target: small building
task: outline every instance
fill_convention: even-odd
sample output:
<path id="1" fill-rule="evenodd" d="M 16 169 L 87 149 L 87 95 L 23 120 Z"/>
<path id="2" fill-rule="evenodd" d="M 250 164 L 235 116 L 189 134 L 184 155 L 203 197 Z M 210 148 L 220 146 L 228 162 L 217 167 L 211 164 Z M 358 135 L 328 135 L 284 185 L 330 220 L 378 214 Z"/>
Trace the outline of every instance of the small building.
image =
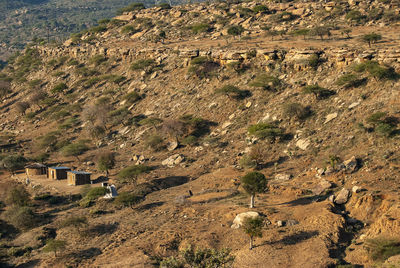
<path id="1" fill-rule="evenodd" d="M 44 165 L 39 163 L 36 163 L 32 164 L 25 166 L 25 171 L 27 176 L 43 175 L 47 174 L 47 167 Z"/>
<path id="2" fill-rule="evenodd" d="M 67 179 L 67 171 L 70 171 L 71 169 L 72 168 L 64 167 L 49 167 L 48 170 L 47 177 L 50 179 L 54 180 L 58 180 Z"/>
<path id="3" fill-rule="evenodd" d="M 90 184 L 91 182 L 90 178 L 91 174 L 91 173 L 80 171 L 68 171 L 67 174 L 67 184 L 70 185 L 77 185 Z"/>

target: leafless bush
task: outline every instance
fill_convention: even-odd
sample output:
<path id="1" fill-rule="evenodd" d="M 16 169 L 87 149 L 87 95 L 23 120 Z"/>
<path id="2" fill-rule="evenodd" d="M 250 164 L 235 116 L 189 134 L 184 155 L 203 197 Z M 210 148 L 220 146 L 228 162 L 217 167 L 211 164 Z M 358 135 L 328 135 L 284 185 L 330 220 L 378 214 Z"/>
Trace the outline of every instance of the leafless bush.
<path id="1" fill-rule="evenodd" d="M 188 129 L 188 125 L 183 122 L 179 120 L 173 119 L 169 119 L 171 120 L 165 120 L 163 123 L 162 128 L 162 132 L 174 138 L 176 138 L 182 136 L 187 133 Z"/>
<path id="2" fill-rule="evenodd" d="M 42 109 L 41 104 L 40 104 L 42 100 L 46 98 L 47 96 L 46 92 L 42 91 L 44 90 L 40 90 L 35 92 L 31 95 L 30 100 L 31 102 L 35 104 L 41 109 Z"/>
<path id="3" fill-rule="evenodd" d="M 22 101 L 17 103 L 16 102 L 16 107 L 17 111 L 23 115 L 25 115 L 26 110 L 30 107 L 30 104 L 28 102 Z"/>

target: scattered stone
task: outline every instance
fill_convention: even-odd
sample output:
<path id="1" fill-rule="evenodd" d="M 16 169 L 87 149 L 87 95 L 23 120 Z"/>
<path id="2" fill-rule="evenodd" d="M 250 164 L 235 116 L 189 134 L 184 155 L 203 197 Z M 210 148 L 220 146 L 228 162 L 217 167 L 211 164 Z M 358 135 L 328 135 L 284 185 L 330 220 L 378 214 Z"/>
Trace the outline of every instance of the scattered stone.
<path id="1" fill-rule="evenodd" d="M 282 181 L 286 181 L 290 180 L 293 176 L 290 174 L 276 174 L 275 176 L 275 180 Z"/>
<path id="2" fill-rule="evenodd" d="M 222 124 L 222 129 L 228 128 L 231 124 L 232 126 L 232 123 L 228 121 Z"/>
<path id="3" fill-rule="evenodd" d="M 233 224 L 231 226 L 232 229 L 236 229 L 240 228 L 245 218 L 252 217 L 250 218 L 255 218 L 259 216 L 259 213 L 250 211 L 248 212 L 246 212 L 238 214 L 233 221 Z"/>
<path id="4" fill-rule="evenodd" d="M 329 201 L 332 203 L 334 203 L 335 197 L 334 195 L 330 195 L 328 198 L 328 202 Z"/>
<path id="5" fill-rule="evenodd" d="M 345 188 L 341 188 L 343 189 L 339 192 L 334 201 L 335 203 L 340 205 L 341 204 L 345 204 L 348 200 L 350 193 L 350 191 Z"/>
<path id="6" fill-rule="evenodd" d="M 172 151 L 176 149 L 177 147 L 178 149 L 179 144 L 177 140 L 173 140 L 175 141 L 170 141 L 167 145 L 167 149 L 168 151 Z"/>
<path id="7" fill-rule="evenodd" d="M 313 194 L 318 195 L 322 194 L 324 192 L 328 189 L 332 187 L 332 183 L 324 179 L 322 179 L 318 185 L 312 190 Z"/>
<path id="8" fill-rule="evenodd" d="M 310 144 L 310 141 L 307 139 L 300 139 L 296 142 L 296 146 L 301 149 L 304 150 L 306 150 Z"/>
<path id="9" fill-rule="evenodd" d="M 175 154 L 162 161 L 162 165 L 170 167 L 174 167 L 174 166 L 179 164 L 185 160 L 184 156 L 179 154 Z"/>
<path id="10" fill-rule="evenodd" d="M 250 108 L 252 106 L 252 102 L 247 102 L 245 106 L 246 108 Z"/>
<path id="11" fill-rule="evenodd" d="M 324 123 L 325 124 L 331 121 L 336 118 L 338 114 L 337 113 L 333 113 L 328 115 L 327 114 L 326 119 Z"/>
<path id="12" fill-rule="evenodd" d="M 345 169 L 347 173 L 352 173 L 356 171 L 357 171 L 358 167 L 358 162 L 355 156 L 352 156 L 351 158 L 343 162 Z"/>
<path id="13" fill-rule="evenodd" d="M 354 193 L 358 193 L 363 189 L 361 187 L 357 186 L 353 186 L 352 188 L 352 192 Z"/>
<path id="14" fill-rule="evenodd" d="M 356 107 L 361 103 L 359 102 L 355 102 L 351 104 L 348 106 L 348 110 L 349 108 L 350 110 Z"/>
<path id="15" fill-rule="evenodd" d="M 283 227 L 284 226 L 284 222 L 280 220 L 278 221 L 277 221 L 276 225 L 279 227 Z"/>
<path id="16" fill-rule="evenodd" d="M 299 222 L 295 220 L 291 219 L 289 221 L 288 219 L 285 223 L 285 226 L 293 226 L 299 224 Z"/>

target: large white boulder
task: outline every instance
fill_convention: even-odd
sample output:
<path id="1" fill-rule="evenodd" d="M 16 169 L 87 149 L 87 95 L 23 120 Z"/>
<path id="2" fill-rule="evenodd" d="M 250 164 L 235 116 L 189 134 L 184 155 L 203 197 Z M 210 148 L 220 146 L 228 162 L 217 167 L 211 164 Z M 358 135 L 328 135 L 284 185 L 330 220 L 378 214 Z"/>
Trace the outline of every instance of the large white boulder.
<path id="1" fill-rule="evenodd" d="M 240 228 L 243 223 L 244 219 L 249 217 L 251 218 L 255 218 L 259 216 L 259 213 L 250 211 L 248 212 L 246 212 L 238 214 L 233 221 L 233 225 L 232 223 L 231 228 L 236 229 Z"/>

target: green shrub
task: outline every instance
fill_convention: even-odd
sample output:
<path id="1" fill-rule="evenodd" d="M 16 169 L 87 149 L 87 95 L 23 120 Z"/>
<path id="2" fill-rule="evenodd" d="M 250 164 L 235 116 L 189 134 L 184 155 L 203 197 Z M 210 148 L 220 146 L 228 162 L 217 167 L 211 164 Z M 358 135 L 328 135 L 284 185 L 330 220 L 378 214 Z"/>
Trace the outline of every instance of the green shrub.
<path id="1" fill-rule="evenodd" d="M 146 148 L 147 147 L 148 147 L 156 151 L 160 151 L 160 150 L 164 149 L 165 145 L 164 147 L 163 139 L 162 137 L 156 134 L 154 134 L 149 136 L 148 136 L 145 141 Z"/>
<path id="2" fill-rule="evenodd" d="M 366 42 L 366 44 L 367 42 L 370 48 L 371 46 L 371 44 L 375 43 L 383 38 L 382 37 L 380 34 L 373 33 L 369 33 L 371 34 L 366 34 L 361 37 L 362 41 Z"/>
<path id="3" fill-rule="evenodd" d="M 46 242 L 46 246 L 41 250 L 44 252 L 54 252 L 54 255 L 57 256 L 57 252 L 65 249 L 67 242 L 62 240 L 59 240 L 51 239 Z"/>
<path id="4" fill-rule="evenodd" d="M 123 193 L 119 193 L 119 195 L 115 198 L 114 203 L 115 205 L 125 207 L 131 207 L 136 204 L 143 200 L 143 196 L 138 195 L 133 193 L 125 192 L 121 192 Z"/>
<path id="5" fill-rule="evenodd" d="M 9 172 L 14 173 L 18 170 L 24 169 L 23 168 L 27 161 L 23 156 L 19 155 L 8 155 L 2 159 L 0 165 L 1 163 L 2 167 L 9 171 Z"/>
<path id="6" fill-rule="evenodd" d="M 123 169 L 119 172 L 117 176 L 120 181 L 122 182 L 126 182 L 135 183 L 137 179 L 138 176 L 144 173 L 147 173 L 151 171 L 152 169 L 151 167 L 143 165 L 134 165 L 136 166 L 131 166 Z"/>
<path id="7" fill-rule="evenodd" d="M 228 34 L 234 36 L 239 36 L 239 38 L 244 31 L 244 28 L 240 25 L 235 25 L 230 27 L 229 27 L 227 31 Z"/>
<path id="8" fill-rule="evenodd" d="M 369 60 L 362 63 L 353 66 L 354 71 L 361 73 L 362 72 L 367 72 L 373 77 L 379 80 L 390 79 L 397 79 L 399 75 L 395 72 L 393 68 L 381 66 L 378 62 Z"/>
<path id="9" fill-rule="evenodd" d="M 101 55 L 96 55 L 94 56 L 89 59 L 89 63 L 98 66 L 96 65 L 100 65 L 102 63 L 107 61 L 107 58 L 105 56 Z"/>
<path id="10" fill-rule="evenodd" d="M 282 11 L 284 12 L 277 13 L 271 16 L 271 20 L 275 22 L 281 22 L 294 20 L 297 16 L 292 14 L 292 13 L 286 11 Z"/>
<path id="11" fill-rule="evenodd" d="M 139 10 L 145 9 L 145 5 L 142 3 L 133 3 L 125 7 L 118 10 L 117 13 L 119 15 L 124 13 L 125 12 L 129 12 Z"/>
<path id="12" fill-rule="evenodd" d="M 336 82 L 336 85 L 341 86 L 348 89 L 348 88 L 352 88 L 361 86 L 365 81 L 365 79 L 359 78 L 359 76 L 354 74 L 348 73 L 350 74 L 345 74 L 338 78 Z"/>
<path id="13" fill-rule="evenodd" d="M 121 33 L 122 34 L 133 34 L 138 32 L 139 30 L 140 29 L 136 29 L 133 25 L 127 25 L 123 27 L 122 26 Z"/>
<path id="14" fill-rule="evenodd" d="M 205 23 L 199 23 L 195 24 L 190 27 L 193 33 L 196 34 L 202 33 L 210 31 L 211 28 L 209 24 Z"/>
<path id="15" fill-rule="evenodd" d="M 305 107 L 299 103 L 289 103 L 284 105 L 284 113 L 287 117 L 292 118 L 292 117 L 298 120 L 303 120 L 309 117 L 312 113 L 309 106 Z"/>
<path id="16" fill-rule="evenodd" d="M 198 144 L 198 142 L 199 138 L 193 135 L 190 135 L 182 139 L 181 143 L 184 145 L 189 145 L 193 146 Z"/>
<path id="17" fill-rule="evenodd" d="M 62 82 L 60 83 L 59 83 L 52 88 L 51 91 L 53 93 L 59 93 L 63 91 L 69 87 L 64 83 Z"/>
<path id="18" fill-rule="evenodd" d="M 349 11 L 346 15 L 346 19 L 352 21 L 359 23 L 360 22 L 366 18 L 367 17 L 360 12 L 361 11 L 356 10 L 353 10 Z"/>
<path id="19" fill-rule="evenodd" d="M 384 261 L 392 256 L 400 254 L 400 241 L 398 240 L 393 239 L 389 239 L 382 237 L 378 237 L 373 239 L 368 239 L 365 244 L 365 246 L 368 252 L 370 258 L 375 261 L 379 261 L 384 262 Z"/>
<path id="20" fill-rule="evenodd" d="M 242 156 L 242 157 L 239 161 L 239 166 L 242 168 L 256 168 L 257 166 L 257 162 L 250 156 L 246 154 Z"/>
<path id="21" fill-rule="evenodd" d="M 217 89 L 215 92 L 218 94 L 226 95 L 226 96 L 239 100 L 239 99 L 243 99 L 251 95 L 249 91 L 245 90 L 241 90 L 237 87 L 232 85 L 226 85 L 221 88 Z"/>
<path id="22" fill-rule="evenodd" d="M 4 213 L 6 218 L 8 222 L 19 229 L 23 230 L 27 230 L 36 226 L 38 222 L 38 216 L 33 212 L 31 208 L 27 207 L 24 207 L 14 206 L 10 208 L 5 212 Z"/>
<path id="23" fill-rule="evenodd" d="M 144 70 L 155 65 L 155 61 L 152 59 L 140 59 L 142 60 L 138 60 L 133 63 L 132 62 L 131 69 L 136 71 L 140 70 Z"/>
<path id="24" fill-rule="evenodd" d="M 161 3 L 156 6 L 158 7 L 162 10 L 166 10 L 171 9 L 171 8 L 170 4 L 166 3 Z"/>
<path id="25" fill-rule="evenodd" d="M 99 26 L 95 26 L 89 29 L 88 30 L 89 33 L 95 33 L 93 34 L 104 32 L 108 29 L 107 28 L 105 25 L 97 25 Z"/>
<path id="26" fill-rule="evenodd" d="M 99 77 L 93 77 L 89 79 L 84 82 L 83 85 L 84 88 L 89 88 L 100 82 L 102 79 Z"/>
<path id="27" fill-rule="evenodd" d="M 126 103 L 129 105 L 131 105 L 136 102 L 140 100 L 141 98 L 141 96 L 136 92 L 134 91 L 129 93 L 124 96 L 124 100 L 126 100 Z"/>
<path id="28" fill-rule="evenodd" d="M 20 206 L 20 207 L 29 205 L 30 201 L 30 195 L 28 191 L 23 186 L 19 185 L 12 187 L 8 192 L 6 199 L 6 203 L 16 206 Z"/>
<path id="29" fill-rule="evenodd" d="M 304 87 L 303 89 L 303 93 L 308 94 L 313 94 L 318 100 L 327 98 L 332 95 L 336 93 L 335 92 L 321 87 L 317 84 L 313 85 L 309 85 Z"/>
<path id="30" fill-rule="evenodd" d="M 76 143 L 68 144 L 61 149 L 62 154 L 67 157 L 69 156 L 73 156 L 77 158 L 78 161 L 80 161 L 79 157 L 78 156 L 89 150 L 89 147 L 83 142 L 78 142 Z"/>
<path id="31" fill-rule="evenodd" d="M 68 218 L 61 222 L 60 226 L 64 228 L 67 227 L 73 227 L 79 230 L 83 227 L 84 227 L 88 225 L 88 221 L 86 217 L 84 216 L 69 216 Z"/>
<path id="32" fill-rule="evenodd" d="M 263 5 L 255 5 L 257 6 L 253 7 L 252 11 L 256 13 L 267 13 L 269 10 L 267 6 Z"/>
<path id="33" fill-rule="evenodd" d="M 279 78 L 265 74 L 259 74 L 261 75 L 257 75 L 254 79 L 249 85 L 253 87 L 260 88 L 264 90 L 271 91 L 275 91 L 279 90 L 282 86 L 282 84 Z"/>
<path id="34" fill-rule="evenodd" d="M 277 137 L 280 137 L 284 135 L 284 134 L 283 130 L 278 127 L 274 124 L 268 123 L 259 123 L 257 124 L 251 125 L 248 129 L 249 134 L 261 139 L 269 139 L 274 141 Z"/>
<path id="35" fill-rule="evenodd" d="M 289 33 L 290 35 L 297 36 L 303 36 L 303 39 L 306 40 L 306 36 L 309 35 L 310 31 L 310 29 L 304 28 L 302 29 L 297 29 Z"/>

